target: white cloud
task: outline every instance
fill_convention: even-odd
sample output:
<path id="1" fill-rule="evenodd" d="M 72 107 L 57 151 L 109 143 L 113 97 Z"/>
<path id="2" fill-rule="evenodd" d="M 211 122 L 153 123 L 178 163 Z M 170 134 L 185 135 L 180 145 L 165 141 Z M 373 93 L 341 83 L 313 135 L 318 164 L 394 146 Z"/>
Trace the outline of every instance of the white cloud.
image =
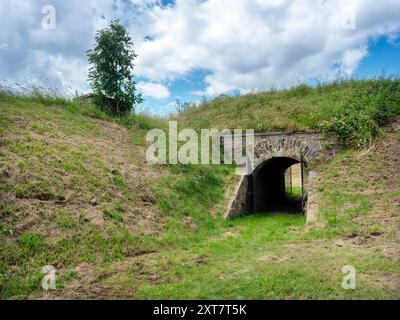
<path id="1" fill-rule="evenodd" d="M 344 74 L 349 76 L 352 75 L 356 68 L 360 62 L 368 53 L 367 47 L 365 46 L 364 46 L 357 49 L 354 49 L 346 50 L 343 55 L 342 64 L 341 69 Z"/>
<path id="2" fill-rule="evenodd" d="M 164 99 L 169 97 L 170 93 L 167 87 L 161 84 L 152 82 L 140 82 L 137 84 L 137 88 L 142 92 L 144 96 L 147 96 L 152 97 L 156 99 Z"/>
<path id="3" fill-rule="evenodd" d="M 173 113 L 174 111 L 175 113 L 177 106 L 176 102 L 171 102 L 169 103 L 168 103 L 166 107 L 166 111 L 169 112 L 167 111 L 171 112 L 171 109 Z"/>
<path id="4" fill-rule="evenodd" d="M 135 51 L 139 55 L 134 73 L 143 79 L 139 86 L 144 94 L 159 99 L 167 98 L 170 94 L 167 87 L 161 84 L 184 77 L 193 70 L 204 69 L 209 72 L 205 80 L 206 87 L 203 93 L 213 95 L 234 90 L 245 92 L 275 86 L 288 86 L 297 81 L 317 77 L 328 78 L 338 74 L 351 75 L 368 52 L 368 41 L 384 36 L 393 41 L 400 31 L 400 0 L 275 0 L 271 1 L 263 0 L 177 0 L 175 4 L 163 7 L 158 0 L 87 0 L 53 1 L 57 14 L 57 30 L 41 30 L 41 8 L 47 1 L 13 1 L 0 0 L 0 12 L 4 13 L 0 22 L 0 79 L 15 81 L 34 80 L 39 82 L 44 80 L 83 91 L 88 89 L 86 81 L 88 64 L 85 52 L 92 45 L 95 31 L 104 26 L 112 19 L 119 18 L 128 28 L 134 39 Z M 349 19 L 354 19 L 354 28 L 347 28 Z"/>
<path id="5" fill-rule="evenodd" d="M 88 65 L 85 52 L 91 45 L 93 41 L 95 30 L 103 25 L 104 20 L 100 18 L 101 14 L 112 11 L 112 4 L 105 0 L 96 1 L 90 0 L 83 5 L 79 0 L 63 1 L 53 1 L 56 11 L 56 30 L 42 30 L 42 7 L 48 2 L 39 0 L 35 1 L 13 2 L 0 0 L 0 11 L 2 15 L 0 22 L 0 42 L 8 43 L 7 50 L 0 48 L 0 80 L 8 80 L 21 83 L 41 84 L 47 86 L 60 88 L 64 91 L 78 90 L 82 92 L 87 90 L 87 73 Z"/>
<path id="6" fill-rule="evenodd" d="M 207 69 L 212 73 L 205 78 L 207 86 L 205 93 L 211 95 L 237 90 L 243 92 L 272 86 L 287 86 L 297 81 L 315 77 L 331 78 L 338 74 L 351 75 L 368 52 L 367 47 L 369 40 L 384 36 L 392 38 L 400 31 L 400 2 L 396 0 L 375 1 L 371 0 L 332 0 L 328 1 L 304 0 L 300 1 L 276 0 L 272 1 L 254 0 L 210 0 L 202 2 L 191 0 L 178 0 L 175 6 L 163 9 L 156 7 L 146 14 L 146 24 L 154 40 L 138 43 L 138 73 L 155 81 L 178 78 L 195 69 Z"/>

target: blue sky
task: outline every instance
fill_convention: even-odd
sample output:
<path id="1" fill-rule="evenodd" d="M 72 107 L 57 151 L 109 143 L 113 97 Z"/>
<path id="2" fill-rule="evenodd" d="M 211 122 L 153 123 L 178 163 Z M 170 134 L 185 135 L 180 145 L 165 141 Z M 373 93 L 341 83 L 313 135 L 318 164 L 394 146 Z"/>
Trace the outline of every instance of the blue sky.
<path id="1" fill-rule="evenodd" d="M 88 61 L 85 53 L 92 45 L 96 30 L 106 27 L 112 19 L 119 19 L 127 28 L 133 38 L 137 57 L 133 71 L 138 89 L 144 94 L 145 102 L 136 108 L 154 114 L 164 115 L 175 111 L 175 99 L 194 102 L 221 94 L 243 93 L 271 88 L 284 88 L 305 82 L 313 83 L 315 79 L 332 80 L 338 77 L 372 78 L 382 75 L 398 75 L 400 52 L 400 0 L 260 0 L 90 0 L 83 2 L 79 0 L 42 0 L 12 1 L 0 0 L 0 81 L 10 83 L 36 84 L 53 87 L 66 94 L 90 92 L 87 81 Z M 46 23 L 53 19 L 45 9 L 50 4 L 54 9 L 54 28 L 46 28 Z"/>
<path id="2" fill-rule="evenodd" d="M 368 52 L 368 56 L 363 59 L 360 63 L 355 72 L 355 77 L 362 78 L 369 78 L 378 77 L 384 74 L 387 76 L 394 76 L 398 77 L 400 74 L 400 41 L 389 41 L 387 38 L 383 37 L 375 41 L 371 41 Z"/>
<path id="3" fill-rule="evenodd" d="M 167 84 L 170 92 L 170 96 L 163 99 L 157 99 L 147 96 L 142 104 L 137 108 L 156 114 L 163 114 L 175 111 L 175 105 L 177 100 L 183 103 L 186 102 L 199 102 L 203 97 L 195 93 L 206 89 L 204 78 L 211 73 L 206 70 L 199 69 L 191 71 L 186 75 Z"/>

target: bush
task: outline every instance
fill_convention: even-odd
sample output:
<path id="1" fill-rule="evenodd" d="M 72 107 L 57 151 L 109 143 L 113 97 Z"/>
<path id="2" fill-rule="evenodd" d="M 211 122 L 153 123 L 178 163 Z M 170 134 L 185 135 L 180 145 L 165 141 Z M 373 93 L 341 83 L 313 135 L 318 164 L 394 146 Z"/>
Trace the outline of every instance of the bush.
<path id="1" fill-rule="evenodd" d="M 121 116 L 126 115 L 133 111 L 132 106 L 129 102 L 123 101 L 118 101 L 114 99 L 110 98 L 107 97 L 101 94 L 95 94 L 94 97 L 94 104 L 98 106 L 100 110 L 110 115 L 117 116 Z"/>
<path id="2" fill-rule="evenodd" d="M 377 134 L 378 132 L 378 128 L 370 115 L 362 111 L 356 111 L 349 109 L 349 110 L 327 121 L 323 121 L 321 124 L 322 131 L 328 134 L 332 134 L 347 146 L 360 148 L 368 145 Z"/>
<path id="3" fill-rule="evenodd" d="M 367 146 L 371 141 L 379 135 L 379 127 L 388 123 L 397 116 L 400 116 L 400 80 L 384 79 L 374 80 L 366 81 L 363 86 L 359 87 L 351 97 L 337 109 L 332 118 L 320 123 L 321 130 L 326 134 L 333 135 L 347 146 L 359 148 Z"/>

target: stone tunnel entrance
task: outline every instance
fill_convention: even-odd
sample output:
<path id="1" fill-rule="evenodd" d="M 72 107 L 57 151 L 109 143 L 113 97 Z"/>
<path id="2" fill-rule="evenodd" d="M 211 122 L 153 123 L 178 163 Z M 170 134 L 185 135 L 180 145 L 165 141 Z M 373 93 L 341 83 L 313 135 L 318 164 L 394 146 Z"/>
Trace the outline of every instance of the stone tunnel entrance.
<path id="1" fill-rule="evenodd" d="M 298 212 L 303 211 L 307 198 L 308 163 L 314 160 L 323 158 L 328 159 L 341 149 L 341 145 L 334 139 L 325 137 L 319 132 L 267 132 L 254 134 L 254 162 L 252 166 L 253 170 L 252 174 L 242 176 L 233 192 L 225 213 L 226 219 L 258 212 Z M 247 139 L 246 135 L 242 135 L 242 142 Z M 239 147 L 245 145 L 244 141 Z M 312 198 L 309 193 L 308 198 Z"/>
<path id="2" fill-rule="evenodd" d="M 300 212 L 303 207 L 303 192 L 304 164 L 295 159 L 286 157 L 275 157 L 266 161 L 260 165 L 254 170 L 253 174 L 248 177 L 248 197 L 247 202 L 249 207 L 248 210 L 249 213 L 267 212 L 286 212 L 293 213 Z"/>

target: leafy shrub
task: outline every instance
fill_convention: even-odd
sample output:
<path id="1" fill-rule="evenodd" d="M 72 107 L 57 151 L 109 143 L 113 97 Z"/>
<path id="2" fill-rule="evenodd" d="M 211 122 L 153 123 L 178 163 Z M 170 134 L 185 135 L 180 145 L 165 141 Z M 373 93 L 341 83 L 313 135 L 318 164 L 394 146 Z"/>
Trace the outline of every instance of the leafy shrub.
<path id="1" fill-rule="evenodd" d="M 292 97 L 304 97 L 307 95 L 311 92 L 312 92 L 312 88 L 309 86 L 305 84 L 301 84 L 294 87 L 292 88 L 286 92 L 287 96 Z"/>
<path id="2" fill-rule="evenodd" d="M 378 133 L 378 128 L 375 122 L 370 115 L 362 110 L 354 110 L 349 108 L 342 113 L 334 117 L 330 120 L 321 122 L 321 128 L 325 133 L 332 134 L 347 146 L 360 148 L 368 145 L 371 141 Z"/>
<path id="3" fill-rule="evenodd" d="M 353 95 L 335 111 L 333 117 L 320 123 L 320 127 L 324 133 L 333 135 L 347 146 L 360 148 L 369 144 L 379 133 L 379 127 L 386 124 L 396 117 L 400 115 L 400 80 L 384 79 L 374 80 L 366 81 L 364 85 L 357 88 Z"/>

